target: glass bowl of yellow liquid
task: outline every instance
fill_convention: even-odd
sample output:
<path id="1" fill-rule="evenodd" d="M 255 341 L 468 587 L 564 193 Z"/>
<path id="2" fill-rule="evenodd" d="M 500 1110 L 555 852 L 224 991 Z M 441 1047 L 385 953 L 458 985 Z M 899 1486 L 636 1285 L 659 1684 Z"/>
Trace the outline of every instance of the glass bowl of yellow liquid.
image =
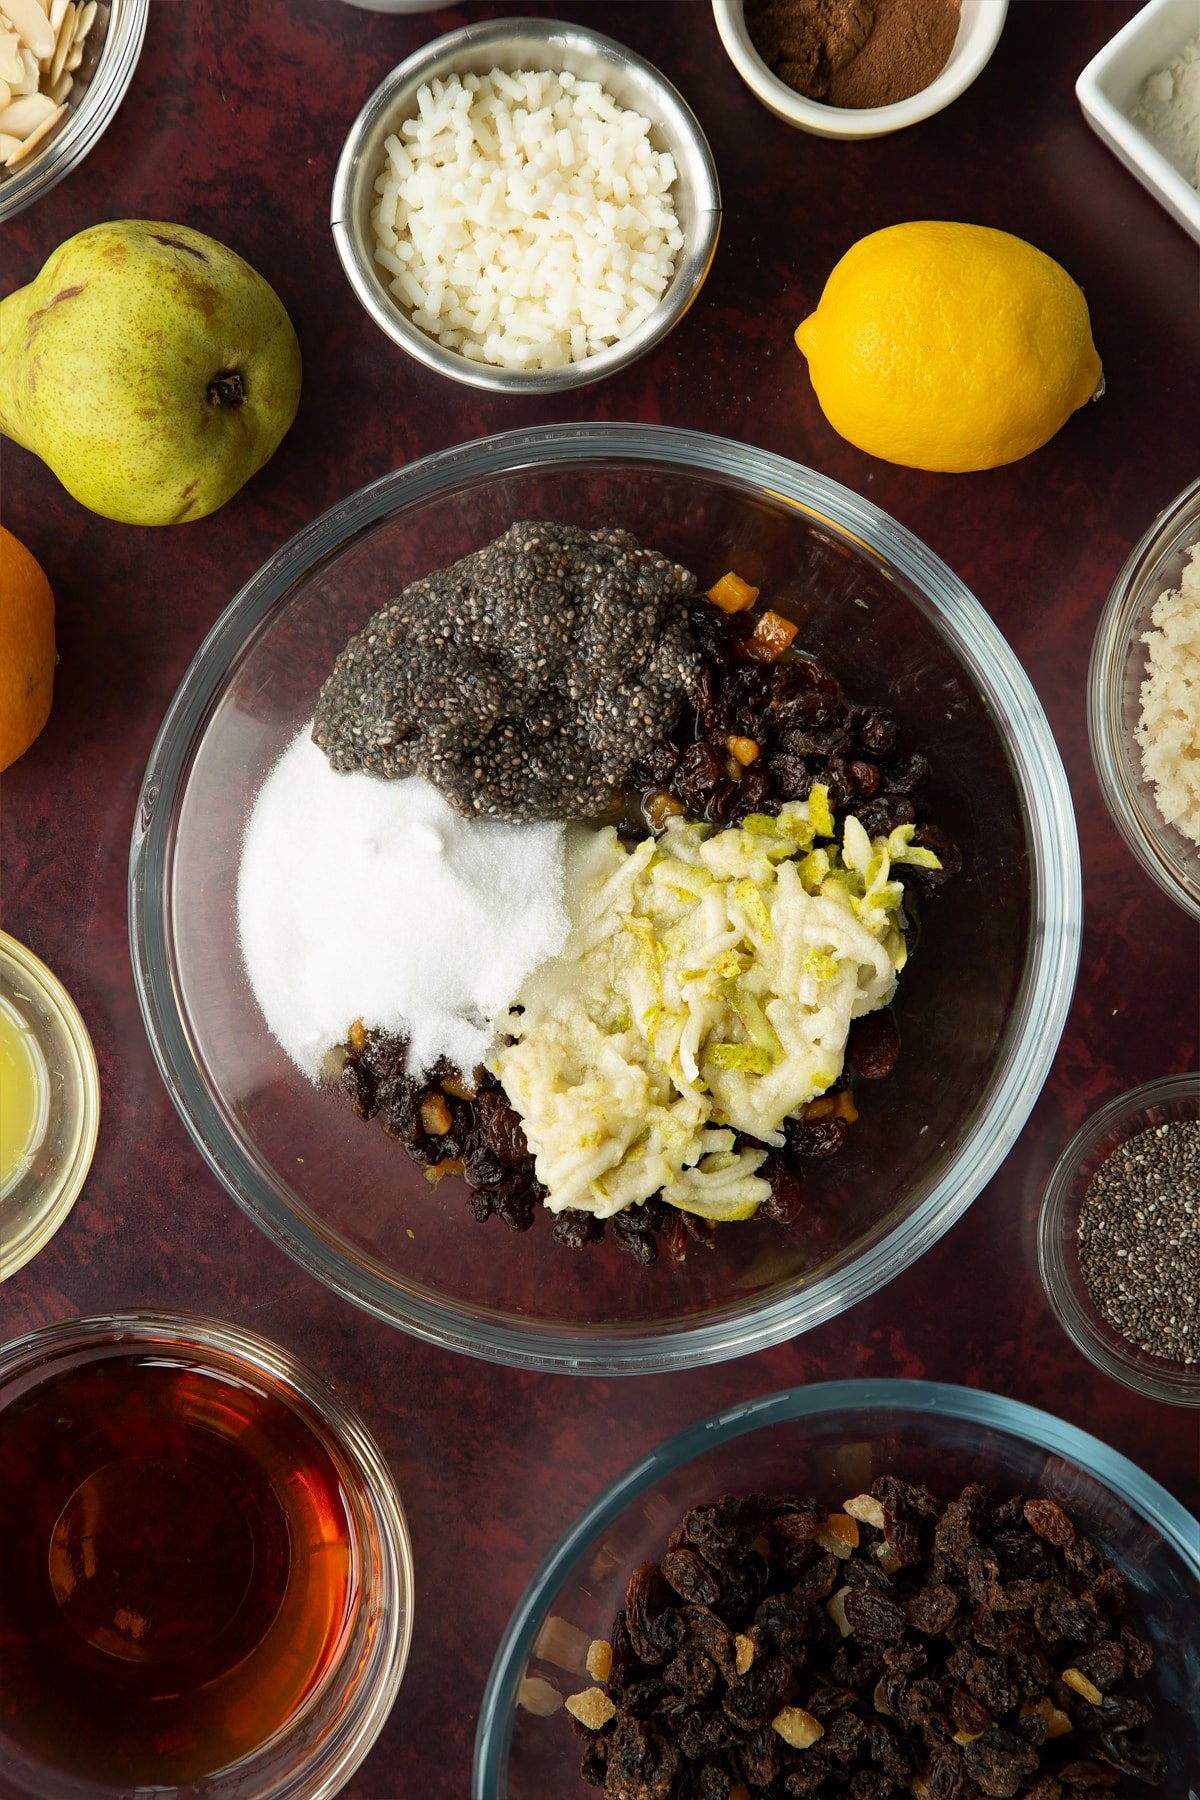
<path id="1" fill-rule="evenodd" d="M 42 1249 L 70 1211 L 91 1165 L 99 1119 L 99 1082 L 94 1049 L 78 1010 L 55 976 L 37 957 L 6 933 L 0 932 L 0 1282 L 13 1274 Z"/>

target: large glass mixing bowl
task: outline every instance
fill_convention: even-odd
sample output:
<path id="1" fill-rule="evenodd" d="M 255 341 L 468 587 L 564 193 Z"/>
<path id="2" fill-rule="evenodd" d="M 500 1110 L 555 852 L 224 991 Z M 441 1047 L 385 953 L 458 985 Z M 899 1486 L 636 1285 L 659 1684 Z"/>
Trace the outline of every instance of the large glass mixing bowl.
<path id="1" fill-rule="evenodd" d="M 516 431 L 428 457 L 367 487 L 296 536 L 257 574 L 216 623 L 187 674 L 155 742 L 138 808 L 131 857 L 131 936 L 136 979 L 150 1039 L 168 1087 L 195 1141 L 227 1189 L 271 1236 L 320 1280 L 395 1324 L 451 1349 L 528 1367 L 580 1372 L 641 1372 L 707 1363 L 771 1345 L 838 1314 L 908 1266 L 959 1217 L 999 1166 L 1021 1129 L 1055 1054 L 1077 969 L 1081 913 L 1078 846 L 1066 778 L 1038 698 L 1000 633 L 960 580 L 903 528 L 848 491 L 775 455 L 700 434 L 622 423 Z M 705 585 L 730 568 L 762 587 L 771 606 L 800 620 L 803 643 L 831 665 L 850 697 L 887 706 L 898 716 L 905 744 L 932 757 L 929 812 L 964 848 L 964 871 L 923 912 L 920 940 L 898 989 L 902 1060 L 887 1081 L 872 1084 L 845 1151 L 806 1166 L 806 1209 L 788 1230 L 762 1222 L 720 1228 L 715 1249 L 641 1268 L 609 1242 L 575 1253 L 558 1246 L 542 1218 L 522 1237 L 471 1220 L 457 1179 L 433 1187 L 377 1125 L 362 1125 L 340 1094 L 311 1087 L 270 1036 L 242 972 L 236 920 L 236 877 L 246 813 L 281 750 L 312 714 L 319 686 L 346 638 L 410 580 L 488 542 L 517 518 L 619 525 L 691 567 Z"/>

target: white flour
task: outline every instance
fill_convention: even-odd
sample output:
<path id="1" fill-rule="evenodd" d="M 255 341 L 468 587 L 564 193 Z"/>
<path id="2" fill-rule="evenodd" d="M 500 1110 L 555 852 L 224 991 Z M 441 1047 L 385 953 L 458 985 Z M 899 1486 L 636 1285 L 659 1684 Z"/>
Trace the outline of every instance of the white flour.
<path id="1" fill-rule="evenodd" d="M 1145 82 L 1141 101 L 1130 114 L 1131 121 L 1142 129 L 1161 153 L 1192 186 L 1200 191 L 1200 34 L 1196 35 L 1166 67 L 1150 75 Z"/>

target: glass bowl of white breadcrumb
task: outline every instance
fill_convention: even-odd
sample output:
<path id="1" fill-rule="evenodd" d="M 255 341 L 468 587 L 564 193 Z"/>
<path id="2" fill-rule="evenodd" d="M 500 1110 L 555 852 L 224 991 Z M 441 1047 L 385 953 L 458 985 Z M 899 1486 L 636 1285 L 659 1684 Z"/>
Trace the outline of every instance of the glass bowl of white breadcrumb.
<path id="1" fill-rule="evenodd" d="M 1089 729 L 1093 759 L 1106 803 L 1128 846 L 1151 878 L 1193 917 L 1200 919 L 1200 477 L 1161 512 L 1134 549 L 1113 586 L 1096 632 L 1089 672 Z"/>

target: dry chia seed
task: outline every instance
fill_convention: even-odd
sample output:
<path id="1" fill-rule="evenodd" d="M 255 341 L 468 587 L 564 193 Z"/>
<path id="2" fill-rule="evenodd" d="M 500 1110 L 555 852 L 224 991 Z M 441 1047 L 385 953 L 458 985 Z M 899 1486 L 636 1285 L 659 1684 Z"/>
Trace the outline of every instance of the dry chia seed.
<path id="1" fill-rule="evenodd" d="M 1077 1230 L 1081 1271 L 1093 1303 L 1119 1334 L 1148 1353 L 1185 1365 L 1200 1362 L 1200 1121 L 1170 1121 L 1142 1131 L 1115 1149 L 1094 1173 L 1081 1208 Z"/>
<path id="2" fill-rule="evenodd" d="M 337 771 L 364 770 L 388 778 L 420 773 L 460 812 L 517 821 L 585 817 L 603 810 L 642 751 L 671 726 L 699 678 L 700 658 L 683 601 L 697 591 L 689 572 L 615 527 L 590 531 L 558 523 L 516 523 L 492 543 L 412 583 L 370 620 L 341 652 L 319 698 L 312 736 Z"/>

